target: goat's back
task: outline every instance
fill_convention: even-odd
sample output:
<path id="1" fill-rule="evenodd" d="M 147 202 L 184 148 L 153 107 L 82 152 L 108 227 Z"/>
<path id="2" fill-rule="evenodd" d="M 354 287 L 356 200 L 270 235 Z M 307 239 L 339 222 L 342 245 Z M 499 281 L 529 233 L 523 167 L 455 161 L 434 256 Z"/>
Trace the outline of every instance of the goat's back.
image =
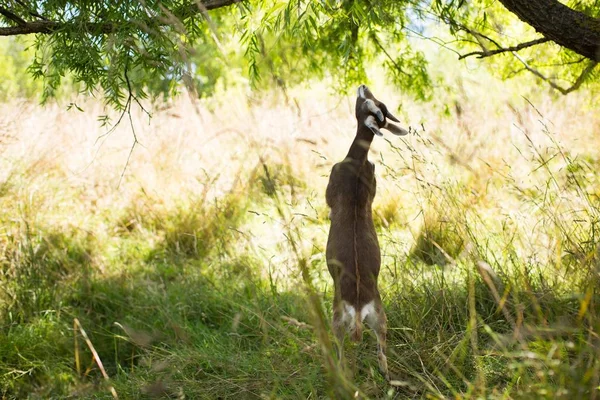
<path id="1" fill-rule="evenodd" d="M 336 292 L 342 299 L 360 308 L 377 297 L 377 280 L 381 262 L 379 245 L 372 217 L 372 202 L 376 192 L 376 183 L 374 173 L 374 165 L 367 161 L 363 164 L 356 160 L 347 159 L 333 167 L 326 193 L 327 202 L 331 210 L 331 225 L 327 245 L 326 256 L 329 271 L 336 284 Z"/>

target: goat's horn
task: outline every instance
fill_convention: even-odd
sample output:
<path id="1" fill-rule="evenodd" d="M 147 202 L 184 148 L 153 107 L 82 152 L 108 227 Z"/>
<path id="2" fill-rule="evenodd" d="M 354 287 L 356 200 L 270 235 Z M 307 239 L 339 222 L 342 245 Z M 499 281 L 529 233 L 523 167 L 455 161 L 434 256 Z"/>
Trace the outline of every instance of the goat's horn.
<path id="1" fill-rule="evenodd" d="M 395 122 L 400 122 L 394 115 L 389 112 L 389 111 L 388 109 L 386 117 L 390 119 Z"/>

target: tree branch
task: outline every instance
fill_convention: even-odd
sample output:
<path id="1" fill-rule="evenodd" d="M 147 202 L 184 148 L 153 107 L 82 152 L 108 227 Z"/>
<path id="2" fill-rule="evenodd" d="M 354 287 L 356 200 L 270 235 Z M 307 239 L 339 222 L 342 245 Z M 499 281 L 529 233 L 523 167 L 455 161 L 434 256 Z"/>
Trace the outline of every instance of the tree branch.
<path id="1" fill-rule="evenodd" d="M 538 38 L 538 39 L 518 44 L 519 45 L 504 48 L 500 48 L 493 50 L 488 50 L 482 46 L 483 51 L 476 51 L 465 54 L 459 56 L 459 60 L 472 56 L 477 56 L 477 58 L 483 58 L 506 52 L 514 52 L 546 42 L 551 41 L 551 39 L 545 38 Z"/>
<path id="2" fill-rule="evenodd" d="M 583 83 L 587 77 L 599 63 L 595 61 L 590 62 L 588 66 L 581 73 L 576 80 L 573 85 L 566 89 L 560 86 L 545 76 L 539 71 L 531 66 L 520 56 L 515 52 L 512 54 L 522 63 L 526 70 L 530 71 L 533 74 L 549 84 L 552 88 L 558 91 L 564 95 L 566 95 L 573 91 L 577 90 Z"/>
<path id="3" fill-rule="evenodd" d="M 7 19 L 17 23 L 18 26 L 0 27 L 0 36 L 11 36 L 33 34 L 50 34 L 54 32 L 68 27 L 77 24 L 78 29 L 82 29 L 89 33 L 96 34 L 108 34 L 114 32 L 118 29 L 118 24 L 111 22 L 75 22 L 71 21 L 63 22 L 44 20 L 28 22 L 13 14 L 10 11 L 0 8 L 0 14 Z M 192 2 L 173 11 L 172 14 L 180 20 L 185 20 L 201 12 L 197 2 Z M 201 3 L 206 11 L 228 6 L 245 1 L 246 0 L 203 0 Z M 165 19 L 160 16 L 148 20 L 147 23 L 149 23 L 165 26 L 170 24 Z"/>

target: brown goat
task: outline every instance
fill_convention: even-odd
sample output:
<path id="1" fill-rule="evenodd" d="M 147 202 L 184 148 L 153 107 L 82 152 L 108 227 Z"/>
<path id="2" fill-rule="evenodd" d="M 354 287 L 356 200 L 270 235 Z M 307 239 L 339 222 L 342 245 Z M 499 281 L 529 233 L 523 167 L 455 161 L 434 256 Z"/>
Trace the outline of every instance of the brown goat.
<path id="1" fill-rule="evenodd" d="M 352 340 L 359 341 L 362 337 L 362 325 L 363 319 L 374 330 L 378 343 L 378 356 L 380 369 L 384 376 L 389 379 L 386 354 L 386 342 L 387 322 L 377 285 L 381 261 L 380 249 L 372 216 L 372 204 L 376 191 L 375 166 L 367 158 L 371 143 L 375 135 L 382 136 L 380 129 L 386 129 L 397 135 L 406 135 L 407 131 L 389 122 L 388 119 L 399 122 L 387 109 L 385 105 L 376 99 L 365 85 L 361 85 L 358 90 L 355 112 L 358 124 L 356 135 L 344 160 L 333 166 L 326 192 L 326 201 L 331 210 L 330 214 L 331 224 L 326 251 L 328 269 L 334 281 L 333 328 L 337 341 L 339 358 L 343 358 L 343 344 L 345 333 L 349 332 Z"/>

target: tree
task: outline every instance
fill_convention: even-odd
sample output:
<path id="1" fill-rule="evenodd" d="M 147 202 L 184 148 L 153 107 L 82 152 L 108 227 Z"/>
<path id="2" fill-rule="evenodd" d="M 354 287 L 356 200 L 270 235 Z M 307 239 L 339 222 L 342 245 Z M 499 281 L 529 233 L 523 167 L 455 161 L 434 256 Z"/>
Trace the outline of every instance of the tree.
<path id="1" fill-rule="evenodd" d="M 521 19 L 539 31 L 546 39 L 551 40 L 595 62 L 600 61 L 600 19 L 588 15 L 583 12 L 576 11 L 554 0 L 531 0 L 527 1 L 507 0 L 501 0 L 502 4 Z M 598 7 L 599 3 L 594 1 L 594 6 Z M 596 8 L 595 13 L 600 11 Z"/>
<path id="2" fill-rule="evenodd" d="M 126 0 L 117 2 L 81 0 L 3 0 L 0 4 L 0 36 L 34 35 L 35 59 L 28 71 L 44 80 L 44 98 L 51 96 L 67 74 L 83 85 L 83 90 L 94 93 L 100 89 L 108 104 L 123 110 L 140 98 L 175 91 L 180 80 L 189 83 L 195 72 L 202 74 L 209 60 L 231 57 L 230 45 L 242 43 L 250 77 L 256 82 L 260 77 L 259 68 L 266 68 L 278 83 L 329 73 L 336 76 L 343 85 L 365 79 L 365 64 L 381 57 L 392 80 L 401 87 L 423 98 L 427 97 L 430 84 L 425 58 L 409 39 L 415 36 L 433 40 L 457 53 L 461 58 L 512 55 L 510 59 L 503 59 L 504 70 L 511 74 L 527 70 L 565 94 L 598 77 L 596 66 L 600 59 L 600 0 L 577 0 L 569 7 L 555 0 L 499 0 L 502 5 L 490 0 L 379 0 L 324 0 L 320 1 L 240 0 Z M 428 35 L 432 27 L 441 22 L 448 26 L 451 40 Z M 197 62 L 198 48 L 202 49 L 205 61 Z M 516 42 L 515 37 L 528 39 Z"/>

